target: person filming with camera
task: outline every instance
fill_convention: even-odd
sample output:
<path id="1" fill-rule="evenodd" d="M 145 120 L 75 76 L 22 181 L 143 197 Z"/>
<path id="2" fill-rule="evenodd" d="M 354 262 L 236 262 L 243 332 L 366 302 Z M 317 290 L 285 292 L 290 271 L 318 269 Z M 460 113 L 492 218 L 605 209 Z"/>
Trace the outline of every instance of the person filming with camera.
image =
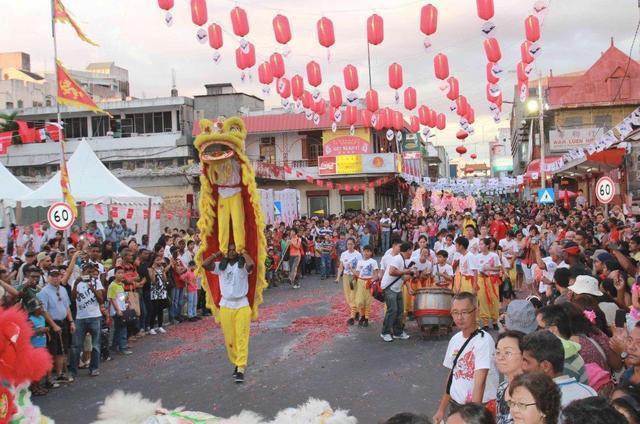
<path id="1" fill-rule="evenodd" d="M 412 254 L 412 244 L 405 242 L 400 247 L 400 254 L 393 256 L 389 261 L 381 281 L 381 287 L 384 291 L 386 309 L 381 336 L 385 342 L 391 342 L 395 339 L 407 340 L 410 336 L 405 332 L 402 318 L 403 310 L 403 303 L 402 288 L 403 284 L 409 284 L 411 278 L 417 274 L 417 269 L 413 266 L 413 262 L 407 263 Z M 409 294 L 412 294 L 412 290 L 408 286 Z"/>

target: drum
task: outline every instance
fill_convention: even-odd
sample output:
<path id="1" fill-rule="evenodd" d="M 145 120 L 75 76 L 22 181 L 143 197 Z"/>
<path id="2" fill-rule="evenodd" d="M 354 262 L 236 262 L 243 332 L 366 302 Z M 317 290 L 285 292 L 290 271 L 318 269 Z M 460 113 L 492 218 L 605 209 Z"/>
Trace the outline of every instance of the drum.
<path id="1" fill-rule="evenodd" d="M 415 290 L 414 316 L 420 327 L 427 326 L 443 326 L 452 327 L 453 321 L 450 312 L 452 303 L 453 293 L 451 289 L 437 288 L 427 288 Z"/>

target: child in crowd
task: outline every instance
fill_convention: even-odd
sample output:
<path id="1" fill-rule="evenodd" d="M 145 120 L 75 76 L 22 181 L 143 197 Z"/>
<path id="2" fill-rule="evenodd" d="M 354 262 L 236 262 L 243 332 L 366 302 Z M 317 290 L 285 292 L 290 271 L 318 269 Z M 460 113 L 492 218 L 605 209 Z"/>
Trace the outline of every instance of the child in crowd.
<path id="1" fill-rule="evenodd" d="M 454 277 L 453 267 L 448 263 L 448 254 L 447 250 L 441 249 L 436 254 L 437 261 L 432 269 L 432 273 L 433 281 L 434 285 L 440 288 L 447 288 L 451 289 Z"/>
<path id="2" fill-rule="evenodd" d="M 275 260 L 274 249 L 271 247 L 269 247 L 267 256 L 265 260 L 265 277 L 268 284 L 268 288 L 274 287 L 278 286 L 275 280 L 275 271 L 274 266 Z"/>
<path id="3" fill-rule="evenodd" d="M 37 298 L 32 298 L 27 304 L 27 310 L 29 315 L 29 319 L 34 329 L 34 334 L 31 338 L 31 343 L 34 348 L 47 348 L 47 336 L 49 332 L 49 327 L 47 327 L 43 311 L 42 302 Z M 42 381 L 38 381 L 31 384 L 30 389 L 33 396 L 42 396 L 48 394 L 48 390 L 42 383 Z M 59 383 L 54 383 L 55 387 L 59 387 Z"/>
<path id="4" fill-rule="evenodd" d="M 357 279 L 357 283 L 355 299 L 356 307 L 360 315 L 360 319 L 358 325 L 361 327 L 368 327 L 372 296 L 369 290 L 372 280 L 376 278 L 379 267 L 377 261 L 372 258 L 373 252 L 370 246 L 366 245 L 363 249 L 363 259 L 360 259 L 357 263 L 355 272 Z"/>
<path id="5" fill-rule="evenodd" d="M 196 265 L 194 261 L 190 261 L 188 265 L 188 270 L 183 274 L 183 278 L 186 284 L 187 294 L 187 316 L 189 321 L 193 322 L 197 321 L 201 319 L 197 314 L 197 301 L 198 287 L 195 274 L 195 269 Z"/>
<path id="6" fill-rule="evenodd" d="M 133 352 L 127 346 L 127 324 L 124 317 L 124 313 L 127 308 L 127 296 L 124 289 L 125 279 L 125 272 L 123 267 L 117 266 L 115 269 L 114 279 L 109 286 L 107 294 L 110 305 L 110 312 L 113 322 L 113 342 L 112 347 L 113 351 L 118 352 L 123 355 L 129 355 Z"/>
<path id="7" fill-rule="evenodd" d="M 328 278 L 333 273 L 332 262 L 333 244 L 331 240 L 331 237 L 328 233 L 324 238 L 320 238 L 320 240 L 316 242 L 316 248 L 320 253 L 320 258 L 321 262 L 320 266 L 321 280 Z"/>

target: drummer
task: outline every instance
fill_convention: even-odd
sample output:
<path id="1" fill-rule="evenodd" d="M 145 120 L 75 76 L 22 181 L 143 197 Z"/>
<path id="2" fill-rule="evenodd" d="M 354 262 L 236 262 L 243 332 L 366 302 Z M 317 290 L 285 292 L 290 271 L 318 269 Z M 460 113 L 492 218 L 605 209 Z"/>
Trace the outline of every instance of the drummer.
<path id="1" fill-rule="evenodd" d="M 412 252 L 412 255 L 410 260 L 416 263 L 420 260 L 421 253 L 423 249 L 427 249 L 428 259 L 431 264 L 435 263 L 436 259 L 435 252 L 429 249 L 429 245 L 427 237 L 425 234 L 419 236 L 417 244 L 417 248 Z"/>
<path id="2" fill-rule="evenodd" d="M 500 277 L 502 269 L 501 261 L 497 253 L 489 250 L 492 240 L 491 238 L 482 238 L 479 243 L 480 252 L 476 257 L 478 268 L 478 287 L 479 315 L 480 325 L 485 331 L 489 329 L 490 322 L 493 321 L 494 329 L 498 329 L 499 308 L 500 304 L 498 291 L 501 283 Z"/>
<path id="3" fill-rule="evenodd" d="M 454 277 L 453 267 L 448 263 L 447 264 L 449 253 L 445 250 L 441 250 L 437 252 L 437 262 L 433 265 L 432 270 L 432 282 L 434 287 L 452 289 Z"/>
<path id="4" fill-rule="evenodd" d="M 431 275 L 433 264 L 430 257 L 430 250 L 426 246 L 419 250 L 419 256 L 415 257 L 415 251 L 410 260 L 414 265 L 416 273 L 410 280 L 411 291 L 430 286 L 431 279 Z M 404 312 L 404 316 L 411 320 L 413 319 L 414 304 L 415 296 L 410 293 L 406 284 L 403 288 Z"/>
<path id="5" fill-rule="evenodd" d="M 467 292 L 474 294 L 477 293 L 477 266 L 475 258 L 475 254 L 473 254 L 467 250 L 469 246 L 469 240 L 465 237 L 461 236 L 456 239 L 456 257 L 454 261 L 455 274 L 454 275 L 454 293 Z"/>
<path id="6" fill-rule="evenodd" d="M 357 311 L 360 316 L 358 326 L 363 327 L 368 327 L 368 320 L 370 315 L 371 301 L 372 297 L 369 290 L 371 281 L 377 278 L 379 266 L 376 260 L 372 258 L 373 254 L 372 248 L 368 245 L 363 247 L 363 258 L 358 261 L 354 273 L 357 278 L 357 282 L 355 302 Z"/>

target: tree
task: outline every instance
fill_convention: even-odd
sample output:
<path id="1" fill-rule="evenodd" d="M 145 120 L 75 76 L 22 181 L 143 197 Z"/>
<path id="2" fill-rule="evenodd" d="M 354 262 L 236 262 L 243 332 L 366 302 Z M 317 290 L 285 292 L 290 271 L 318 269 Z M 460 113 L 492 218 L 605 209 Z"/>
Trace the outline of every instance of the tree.
<path id="1" fill-rule="evenodd" d="M 16 112 L 11 112 L 13 113 L 7 114 L 0 113 L 0 132 L 12 132 L 12 144 L 22 144 L 22 142 L 18 132 L 19 128 L 16 120 L 18 113 Z"/>

